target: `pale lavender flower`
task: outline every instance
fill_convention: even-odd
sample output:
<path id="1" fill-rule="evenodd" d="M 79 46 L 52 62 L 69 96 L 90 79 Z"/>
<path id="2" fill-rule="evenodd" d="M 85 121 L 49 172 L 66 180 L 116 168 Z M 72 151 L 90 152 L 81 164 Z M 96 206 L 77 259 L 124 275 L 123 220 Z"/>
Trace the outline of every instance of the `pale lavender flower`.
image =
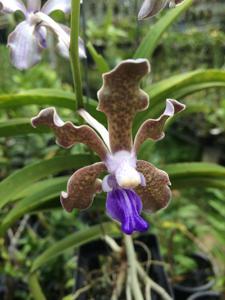
<path id="1" fill-rule="evenodd" d="M 150 70 L 150 65 L 146 59 L 128 60 L 122 62 L 112 71 L 103 75 L 103 85 L 98 94 L 99 101 L 98 110 L 106 114 L 108 122 L 108 130 L 83 109 L 78 112 L 90 126 L 84 125 L 77 127 L 70 122 L 63 123 L 54 108 L 48 108 L 41 111 L 32 121 L 32 126 L 46 125 L 54 130 L 57 139 L 57 143 L 67 149 L 77 143 L 83 143 L 89 146 L 103 161 L 77 170 L 68 181 L 67 192 L 61 192 L 61 202 L 64 208 L 70 213 L 74 208 L 81 209 L 87 209 L 92 203 L 95 193 L 103 191 L 107 193 L 106 209 L 109 216 L 121 223 L 122 231 L 129 235 L 136 231 L 142 232 L 148 230 L 148 224 L 141 216 L 142 210 L 151 213 L 167 206 L 171 195 L 169 177 L 165 172 L 155 167 L 147 161 L 137 160 L 137 153 L 144 141 L 150 138 L 155 141 L 162 139 L 164 135 L 163 128 L 168 118 L 183 110 L 185 106 L 175 100 L 167 99 L 165 112 L 157 119 L 146 120 L 140 128 L 133 142 L 132 135 L 132 124 L 136 113 L 147 109 L 149 102 L 148 95 L 139 88 L 139 82 Z M 102 181 L 98 178 L 102 172 L 109 172 Z"/>
<path id="2" fill-rule="evenodd" d="M 41 9 L 41 0 L 26 0 L 26 5 L 20 0 L 0 0 L 0 12 L 7 13 L 13 13 L 20 10 L 24 16 L 25 20 L 18 24 L 14 31 L 9 36 L 8 41 L 8 45 L 10 49 L 12 65 L 19 69 L 26 69 L 38 63 L 41 59 L 42 50 L 47 47 L 47 29 L 49 29 L 55 33 L 58 39 L 58 47 L 63 56 L 69 57 L 70 33 L 69 27 L 57 23 L 48 15 L 56 10 L 60 10 L 65 13 L 69 13 L 71 8 L 71 0 L 48 0 Z M 81 57 L 85 57 L 84 45 L 80 39 L 80 47 L 79 49 Z"/>
<path id="3" fill-rule="evenodd" d="M 155 16 L 157 14 L 158 14 L 168 3 L 170 7 L 175 7 L 183 2 L 185 0 L 144 0 L 138 15 L 138 19 L 140 20 Z"/>

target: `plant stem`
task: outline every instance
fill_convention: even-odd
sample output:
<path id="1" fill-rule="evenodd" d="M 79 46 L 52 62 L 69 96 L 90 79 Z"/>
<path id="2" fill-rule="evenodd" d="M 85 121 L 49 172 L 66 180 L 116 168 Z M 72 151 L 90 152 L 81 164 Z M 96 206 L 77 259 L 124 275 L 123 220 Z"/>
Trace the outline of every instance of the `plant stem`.
<path id="1" fill-rule="evenodd" d="M 32 275 L 31 273 L 28 279 L 28 282 L 30 290 L 30 291 L 32 295 L 35 300 L 46 300 L 46 299 L 45 295 L 44 295 L 38 280 L 38 277 L 36 273 L 32 273 Z"/>
<path id="2" fill-rule="evenodd" d="M 79 41 L 80 19 L 80 0 L 71 0 L 72 4 L 71 11 L 71 25 L 70 46 L 70 58 L 72 71 L 74 86 L 74 88 L 76 96 L 76 110 L 77 110 L 84 107 L 83 98 L 82 86 L 81 73 L 80 63 L 79 52 Z"/>
<path id="3" fill-rule="evenodd" d="M 126 289 L 126 300 L 132 300 L 131 285 L 131 280 L 130 275 L 127 271 Z"/>
<path id="4" fill-rule="evenodd" d="M 117 273 L 117 278 L 114 290 L 113 289 L 113 293 L 111 299 L 112 300 L 118 300 L 120 297 L 123 290 L 124 285 L 126 277 L 126 267 L 123 266 L 125 265 L 122 265 L 120 270 L 118 274 Z"/>
<path id="5" fill-rule="evenodd" d="M 132 293 L 135 300 L 144 300 L 139 283 L 137 273 L 137 262 L 136 255 L 133 243 L 133 241 L 132 237 L 128 235 L 124 235 L 124 238 L 126 249 L 128 264 L 128 272 L 130 272 L 130 280 Z"/>

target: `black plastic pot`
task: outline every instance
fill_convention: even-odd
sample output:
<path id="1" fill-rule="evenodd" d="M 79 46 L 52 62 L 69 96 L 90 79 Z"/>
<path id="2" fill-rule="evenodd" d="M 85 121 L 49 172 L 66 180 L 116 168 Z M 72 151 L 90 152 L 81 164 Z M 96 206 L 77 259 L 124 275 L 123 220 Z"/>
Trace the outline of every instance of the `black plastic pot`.
<path id="1" fill-rule="evenodd" d="M 111 256 L 112 252 L 105 242 L 101 241 L 95 241 L 80 247 L 78 261 L 78 271 L 76 275 L 76 290 L 80 289 L 86 285 L 86 274 L 92 271 L 100 268 L 100 256 Z M 160 254 L 158 241 L 155 235 L 144 235 L 137 238 L 137 242 L 138 241 L 146 245 L 150 251 L 151 255 L 151 259 L 154 261 L 161 262 L 161 264 L 152 263 L 149 269 L 149 276 L 156 282 L 161 286 L 173 297 L 173 293 L 163 266 L 162 262 L 162 258 Z M 136 252 L 140 261 L 144 262 L 148 260 L 146 252 L 139 243 L 135 244 Z M 79 300 L 89 300 L 88 293 L 82 293 L 78 299 Z M 156 293 L 152 291 L 152 300 L 162 300 Z M 100 299 L 99 295 L 94 295 L 96 299 Z M 121 240 L 117 240 L 118 243 L 121 244 Z M 125 299 L 124 297 L 120 299 Z"/>
<path id="2" fill-rule="evenodd" d="M 200 292 L 193 295 L 188 298 L 188 300 L 221 300 L 221 295 L 219 293 L 211 291 L 207 291 L 205 292 Z"/>
<path id="3" fill-rule="evenodd" d="M 213 279 L 215 274 L 213 268 L 213 266 L 209 259 L 204 255 L 199 253 L 197 253 L 189 256 L 196 261 L 197 266 L 196 270 L 194 270 L 186 275 L 184 280 L 173 286 L 175 300 L 185 300 L 190 298 L 187 298 L 193 295 L 193 294 L 208 291 L 211 289 L 214 283 L 214 279 Z"/>

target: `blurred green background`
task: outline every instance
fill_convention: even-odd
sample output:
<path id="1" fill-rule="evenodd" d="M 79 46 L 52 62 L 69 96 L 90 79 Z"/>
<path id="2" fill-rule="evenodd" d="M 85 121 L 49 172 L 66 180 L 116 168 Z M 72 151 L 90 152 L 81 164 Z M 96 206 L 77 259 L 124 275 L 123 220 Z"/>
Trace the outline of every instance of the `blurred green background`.
<path id="1" fill-rule="evenodd" d="M 84 146 L 77 146 L 70 150 L 64 150 L 56 146 L 52 133 L 36 134 L 27 129 L 29 121 L 44 105 L 36 105 L 2 108 L 1 99 L 5 100 L 7 95 L 34 89 L 49 88 L 72 92 L 72 80 L 69 61 L 59 57 L 55 49 L 54 37 L 50 35 L 48 40 L 49 46 L 41 63 L 27 71 L 20 72 L 10 65 L 9 52 L 6 46 L 7 35 L 21 18 L 21 14 L 17 13 L 13 16 L 0 16 L 0 180 L 4 181 L 10 174 L 42 159 L 50 159 L 60 155 L 78 154 L 91 155 Z M 156 233 L 160 240 L 161 250 L 168 265 L 167 270 L 174 282 L 180 274 L 187 272 L 193 266 L 187 258 L 188 254 L 198 251 L 208 254 L 217 268 L 217 275 L 214 289 L 224 291 L 225 279 L 225 181 L 223 176 L 223 189 L 219 189 L 214 186 L 203 186 L 173 189 L 173 200 L 168 208 L 156 215 L 147 217 L 151 225 L 151 231 Z M 52 193 L 48 205 L 21 216 L 10 226 L 0 240 L 0 299 L 31 299 L 27 285 L 27 274 L 33 260 L 51 245 L 70 234 L 84 228 L 89 224 L 98 224 L 109 220 L 104 213 L 104 204 L 100 199 L 88 213 L 74 213 L 68 214 L 62 210 L 59 201 L 59 191 L 65 187 L 65 179 L 73 172 L 63 170 L 54 174 L 59 179 L 57 192 Z M 225 69 L 225 4 L 223 0 L 206 1 L 197 1 L 176 20 L 162 36 L 150 60 L 152 68 L 151 75 L 145 80 L 143 88 L 147 87 L 151 94 L 151 85 L 169 77 L 201 69 Z M 194 111 L 180 115 L 168 128 L 165 139 L 155 144 L 146 143 L 142 149 L 140 156 L 158 166 L 185 162 L 189 163 L 193 162 L 216 163 L 225 167 L 225 97 L 224 88 L 216 87 L 207 88 L 177 99 L 188 104 Z M 91 43 L 95 50 L 105 58 L 111 68 L 124 59 L 132 57 L 143 38 L 162 15 L 167 14 L 167 9 L 155 18 L 139 23 L 136 18 L 141 1 L 124 0 L 98 1 L 84 1 L 81 20 L 82 36 L 86 42 Z M 74 284 L 74 271 L 76 267 L 77 252 L 73 248 L 44 265 L 39 276 L 44 291 L 48 299 L 74 299 L 66 296 L 71 294 Z M 102 83 L 101 72 L 96 66 L 93 56 L 88 50 L 88 60 L 82 62 L 82 70 L 84 86 L 84 93 L 87 97 L 87 108 L 91 99 L 96 99 L 96 94 Z M 64 119 L 77 120 L 71 109 L 61 108 L 59 110 Z M 0 218 L 2 219 L 15 207 L 13 202 L 0 210 Z M 52 15 L 57 21 L 69 23 L 69 18 L 57 12 Z M 44 180 L 51 180 L 52 176 L 48 175 Z M 168 93 L 167 98 L 174 96 Z"/>

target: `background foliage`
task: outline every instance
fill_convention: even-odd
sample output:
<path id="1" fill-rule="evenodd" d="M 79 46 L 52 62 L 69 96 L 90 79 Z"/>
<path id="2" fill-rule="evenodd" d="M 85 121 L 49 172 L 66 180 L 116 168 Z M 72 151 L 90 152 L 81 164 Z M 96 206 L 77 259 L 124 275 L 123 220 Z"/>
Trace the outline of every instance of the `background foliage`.
<path id="1" fill-rule="evenodd" d="M 223 1 L 196 1 L 186 0 L 184 5 L 170 11 L 164 11 L 159 18 L 144 22 L 136 22 L 139 1 L 84 1 L 82 23 L 83 35 L 88 47 L 88 60 L 82 64 L 87 108 L 96 118 L 105 123 L 104 116 L 96 112 L 96 93 L 101 85 L 101 74 L 123 59 L 133 57 L 145 57 L 150 59 L 153 73 L 144 81 L 143 88 L 149 93 L 151 100 L 150 110 L 137 117 L 134 128 L 134 133 L 142 121 L 149 117 L 157 117 L 163 108 L 166 97 L 173 97 L 187 104 L 187 111 L 173 122 L 168 124 L 166 139 L 155 144 L 148 142 L 142 147 L 140 157 L 150 161 L 166 170 L 170 175 L 173 186 L 173 200 L 168 209 L 154 216 L 147 216 L 151 224 L 151 231 L 156 233 L 160 238 L 162 251 L 172 280 L 192 266 L 187 261 L 187 256 L 190 252 L 199 251 L 207 253 L 212 259 L 218 270 L 215 289 L 224 290 L 225 272 L 225 236 L 224 232 L 225 202 L 225 104 L 224 89 L 225 85 L 224 56 L 225 46 L 224 19 L 221 13 L 225 9 Z M 0 16 L 0 62 L 1 66 L 0 85 L 0 230 L 1 236 L 0 299 L 32 299 L 29 289 L 38 291 L 38 276 L 47 299 L 67 299 L 73 289 L 77 254 L 76 249 L 83 243 L 100 237 L 105 232 L 118 235 L 118 230 L 104 214 L 104 197 L 96 199 L 93 208 L 87 213 L 77 213 L 67 214 L 61 208 L 59 201 L 59 192 L 65 188 L 67 180 L 73 170 L 97 160 L 84 146 L 77 146 L 70 150 L 64 150 L 55 145 L 53 136 L 45 129 L 32 129 L 29 121 L 41 108 L 53 105 L 57 107 L 65 120 L 69 119 L 78 122 L 74 113 L 75 99 L 72 90 L 72 80 L 69 63 L 55 54 L 52 39 L 48 40 L 51 46 L 42 63 L 28 71 L 20 72 L 12 68 L 9 62 L 8 50 L 5 45 L 7 35 L 21 16 L 16 14 L 15 19 Z M 70 21 L 57 12 L 54 17 L 61 21 Z"/>

